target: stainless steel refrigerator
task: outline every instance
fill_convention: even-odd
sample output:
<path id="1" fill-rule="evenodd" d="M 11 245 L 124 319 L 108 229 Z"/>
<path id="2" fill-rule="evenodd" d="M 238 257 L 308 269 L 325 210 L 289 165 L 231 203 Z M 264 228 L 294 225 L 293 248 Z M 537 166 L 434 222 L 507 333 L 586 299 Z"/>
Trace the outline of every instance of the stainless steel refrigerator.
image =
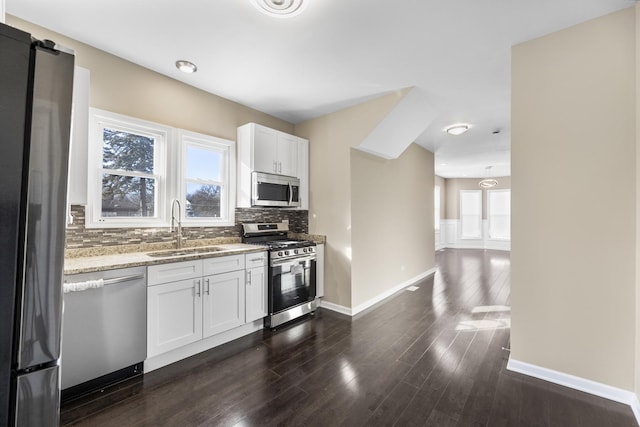
<path id="1" fill-rule="evenodd" d="M 33 40 L 29 34 L 0 23 L 0 407 L 0 426 L 55 426 L 59 424 L 59 373 L 64 239 L 74 56 L 61 50 L 53 42 Z"/>

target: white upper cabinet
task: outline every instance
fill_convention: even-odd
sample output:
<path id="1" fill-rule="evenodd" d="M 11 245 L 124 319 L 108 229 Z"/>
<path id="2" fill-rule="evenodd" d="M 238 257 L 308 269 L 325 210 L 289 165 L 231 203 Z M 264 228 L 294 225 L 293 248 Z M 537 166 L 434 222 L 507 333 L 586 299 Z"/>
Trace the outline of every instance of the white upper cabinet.
<path id="1" fill-rule="evenodd" d="M 237 207 L 251 207 L 251 172 L 255 171 L 296 177 L 300 179 L 301 206 L 297 209 L 308 209 L 307 197 L 308 193 L 308 140 L 254 123 L 249 123 L 238 128 L 238 156 Z"/>
<path id="2" fill-rule="evenodd" d="M 87 204 L 87 172 L 88 150 L 88 127 L 89 105 L 90 75 L 89 70 L 79 67 L 75 67 L 74 74 L 72 108 L 72 123 L 70 153 L 68 189 L 68 204 Z"/>
<path id="3" fill-rule="evenodd" d="M 253 159 L 251 170 L 256 171 L 291 176 L 297 176 L 297 137 L 269 128 L 253 123 L 245 125 L 253 154 L 251 161 Z"/>

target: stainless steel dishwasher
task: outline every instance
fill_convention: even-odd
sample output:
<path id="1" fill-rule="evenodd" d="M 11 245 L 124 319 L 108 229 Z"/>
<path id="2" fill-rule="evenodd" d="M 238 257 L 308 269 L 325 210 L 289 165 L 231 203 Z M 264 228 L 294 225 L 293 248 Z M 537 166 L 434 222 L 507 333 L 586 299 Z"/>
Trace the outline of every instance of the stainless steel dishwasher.
<path id="1" fill-rule="evenodd" d="M 67 401 L 139 374 L 143 373 L 143 362 L 146 358 L 147 302 L 146 267 L 136 267 L 91 273 L 65 276 L 65 289 L 74 288 L 84 288 L 87 284 L 100 287 L 90 287 L 86 290 L 65 292 L 64 297 L 62 336 L 61 372 L 62 400 Z"/>

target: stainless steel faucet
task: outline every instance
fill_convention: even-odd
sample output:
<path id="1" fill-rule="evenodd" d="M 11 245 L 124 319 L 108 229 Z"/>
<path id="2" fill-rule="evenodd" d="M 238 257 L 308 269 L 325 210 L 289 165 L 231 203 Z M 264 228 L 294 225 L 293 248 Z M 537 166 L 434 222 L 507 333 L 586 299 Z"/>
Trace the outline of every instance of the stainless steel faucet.
<path id="1" fill-rule="evenodd" d="M 176 237 L 176 249 L 182 249 L 182 239 L 181 216 L 181 205 L 179 200 L 173 199 L 171 207 L 171 219 L 170 232 L 177 232 Z M 178 212 L 177 219 L 176 221 L 175 208 L 177 204 Z M 175 225 L 175 224 L 177 221 L 177 231 Z"/>

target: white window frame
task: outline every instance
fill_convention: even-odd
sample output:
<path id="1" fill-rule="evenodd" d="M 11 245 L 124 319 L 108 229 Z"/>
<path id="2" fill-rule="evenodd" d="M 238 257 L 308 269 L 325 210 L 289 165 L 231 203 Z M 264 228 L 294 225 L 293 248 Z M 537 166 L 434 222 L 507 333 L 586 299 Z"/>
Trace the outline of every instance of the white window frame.
<path id="1" fill-rule="evenodd" d="M 186 165 L 186 148 L 188 144 L 200 145 L 205 148 L 213 148 L 223 153 L 223 166 L 221 172 L 224 195 L 221 191 L 221 218 L 186 218 L 186 204 L 181 202 L 181 220 L 183 225 L 192 227 L 215 226 L 235 226 L 236 169 L 235 142 L 233 141 L 179 129 L 95 108 L 89 108 L 88 172 L 87 199 L 85 228 L 132 228 L 169 227 L 171 215 L 171 202 L 175 199 L 186 200 L 186 191 L 183 177 Z M 103 131 L 105 127 L 118 129 L 154 138 L 154 177 L 156 179 L 154 217 L 102 217 Z M 127 170 L 126 175 L 138 175 Z"/>
<path id="2" fill-rule="evenodd" d="M 175 179 L 175 191 L 176 197 L 181 203 L 182 224 L 186 226 L 235 226 L 235 195 L 236 191 L 235 184 L 235 142 L 233 141 L 188 131 L 180 130 L 178 134 L 178 153 L 176 157 L 179 163 Z M 217 151 L 222 153 L 221 182 L 205 182 L 221 185 L 221 214 L 220 218 L 208 217 L 186 217 L 186 182 L 191 180 L 186 179 L 187 146 L 193 146 L 203 149 Z"/>
<path id="3" fill-rule="evenodd" d="M 504 241 L 510 241 L 510 231 L 509 234 L 509 238 L 503 238 L 493 237 L 491 234 L 492 227 L 491 226 L 492 215 L 491 210 L 491 198 L 490 194 L 493 193 L 508 192 L 510 195 L 511 191 L 510 189 L 497 189 L 495 190 L 487 190 L 487 212 L 488 232 L 488 236 L 489 240 Z M 511 209 L 509 209 L 509 224 L 511 221 Z"/>
<path id="4" fill-rule="evenodd" d="M 479 240 L 483 238 L 482 234 L 483 232 L 482 205 L 482 190 L 460 190 L 459 212 L 460 222 L 460 239 Z M 478 226 L 479 234 L 477 235 L 465 235 L 463 230 L 465 229 L 464 224 L 464 219 L 466 215 L 464 211 L 463 202 L 463 198 L 464 194 L 471 194 L 469 193 L 480 194 L 479 201 L 480 201 L 479 208 L 479 228 Z"/>
<path id="5" fill-rule="evenodd" d="M 436 231 L 440 230 L 440 225 L 441 217 L 440 219 L 441 201 L 441 189 L 439 185 L 435 185 L 434 190 L 434 226 Z"/>
<path id="6" fill-rule="evenodd" d="M 172 128 L 158 124 L 94 108 L 89 108 L 90 122 L 88 145 L 88 157 L 87 216 L 85 220 L 85 227 L 90 228 L 152 227 L 165 226 L 167 222 L 166 206 L 167 194 L 167 155 L 168 145 L 172 135 Z M 153 176 L 156 180 L 153 217 L 102 217 L 102 208 L 103 140 L 103 128 L 112 128 L 154 138 L 154 171 Z M 147 175 L 126 171 L 125 175 L 136 176 Z"/>

